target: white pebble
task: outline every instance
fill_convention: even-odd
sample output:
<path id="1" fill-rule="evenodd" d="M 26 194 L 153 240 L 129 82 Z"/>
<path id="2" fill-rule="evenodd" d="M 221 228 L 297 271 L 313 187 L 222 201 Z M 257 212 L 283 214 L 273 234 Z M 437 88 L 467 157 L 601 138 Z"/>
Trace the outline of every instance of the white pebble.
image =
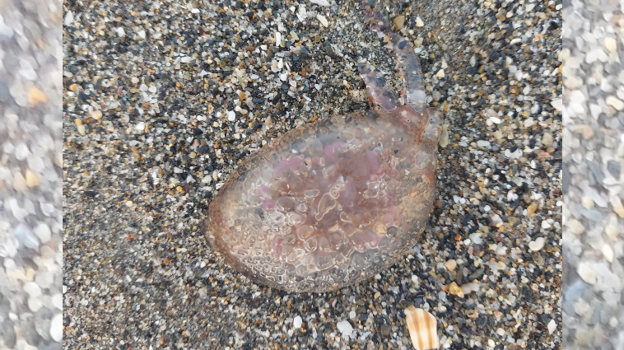
<path id="1" fill-rule="evenodd" d="M 554 319 L 552 319 L 548 324 L 548 328 L 549 334 L 551 334 L 556 330 L 557 326 L 557 325 Z"/>
<path id="2" fill-rule="evenodd" d="M 532 251 L 536 252 L 540 250 L 544 247 L 545 241 L 543 237 L 539 237 L 533 241 L 529 243 L 529 249 Z"/>
<path id="3" fill-rule="evenodd" d="M 296 328 L 301 328 L 302 324 L 302 318 L 298 315 L 294 318 L 293 322 L 293 326 Z"/>
<path id="4" fill-rule="evenodd" d="M 40 310 L 43 305 L 42 301 L 40 297 L 30 297 L 28 300 L 28 307 L 31 312 L 36 312 Z"/>
<path id="5" fill-rule="evenodd" d="M 439 79 L 441 79 L 445 77 L 445 73 L 443 69 L 441 69 L 436 73 L 436 77 Z"/>
<path id="6" fill-rule="evenodd" d="M 322 6 L 330 6 L 329 2 L 326 0 L 310 0 L 311 3 L 316 4 Z M 301 9 L 300 10 L 301 12 Z"/>
<path id="7" fill-rule="evenodd" d="M 31 297 L 38 297 L 42 295 L 41 289 L 36 283 L 32 282 L 26 282 L 28 283 L 24 284 L 23 290 Z"/>
<path id="8" fill-rule="evenodd" d="M 68 11 L 66 15 L 64 20 L 64 24 L 67 26 L 71 26 L 73 24 L 74 20 L 74 16 L 72 12 L 70 11 Z"/>
<path id="9" fill-rule="evenodd" d="M 63 321 L 62 314 L 56 314 L 52 319 L 50 323 L 50 335 L 54 341 L 58 342 L 62 342 L 63 330 Z"/>
<path id="10" fill-rule="evenodd" d="M 611 52 L 616 52 L 617 50 L 617 42 L 615 38 L 611 37 L 606 37 L 604 40 L 605 47 Z"/>
<path id="11" fill-rule="evenodd" d="M 465 296 L 473 292 L 475 292 L 479 291 L 479 284 L 477 283 L 467 283 L 465 284 L 464 284 L 460 287 Z"/>
<path id="12" fill-rule="evenodd" d="M 478 245 L 483 243 L 483 241 L 478 232 L 475 232 L 471 234 L 470 233 L 469 237 L 471 241 Z"/>
<path id="13" fill-rule="evenodd" d="M 27 145 L 23 143 L 19 143 L 15 149 L 15 156 L 17 160 L 23 160 L 30 155 L 30 151 Z"/>
<path id="14" fill-rule="evenodd" d="M 228 111 L 227 114 L 227 119 L 230 121 L 234 121 L 235 119 L 235 112 L 233 111 Z"/>
<path id="15" fill-rule="evenodd" d="M 606 259 L 611 263 L 613 262 L 614 256 L 614 252 L 611 246 L 607 244 L 604 244 L 602 248 L 602 252 Z"/>
<path id="16" fill-rule="evenodd" d="M 595 273 L 590 265 L 584 262 L 581 262 L 578 266 L 577 271 L 578 275 L 587 283 L 592 285 L 596 283 L 597 278 Z"/>
<path id="17" fill-rule="evenodd" d="M 276 32 L 275 33 L 276 46 L 280 47 L 282 43 L 282 36 L 280 32 L 278 31 Z"/>
<path id="18" fill-rule="evenodd" d="M 424 23 L 422 19 L 418 16 L 416 19 L 416 27 L 423 27 L 424 25 Z"/>
<path id="19" fill-rule="evenodd" d="M 42 288 L 49 288 L 54 282 L 54 276 L 51 272 L 47 272 L 39 271 L 36 276 L 35 278 L 35 282 Z"/>
<path id="20" fill-rule="evenodd" d="M 606 103 L 614 108 L 619 111 L 620 111 L 624 109 L 624 102 L 623 102 L 616 97 L 614 96 L 608 96 L 606 99 Z"/>
<path id="21" fill-rule="evenodd" d="M 344 320 L 346 321 L 341 321 L 337 323 L 337 328 L 343 335 L 348 336 L 352 334 L 353 328 L 349 321 L 348 321 Z"/>
<path id="22" fill-rule="evenodd" d="M 43 245 L 44 244 L 51 240 L 51 231 L 49 227 L 44 223 L 40 223 L 34 230 L 34 232 L 37 236 Z"/>
<path id="23" fill-rule="evenodd" d="M 481 148 L 490 148 L 490 146 L 491 146 L 489 141 L 482 140 L 478 140 L 477 142 L 477 146 Z"/>
<path id="24" fill-rule="evenodd" d="M 56 293 L 58 294 L 53 295 L 51 299 L 51 302 L 54 307 L 60 310 L 62 310 L 62 294 L 60 293 Z"/>

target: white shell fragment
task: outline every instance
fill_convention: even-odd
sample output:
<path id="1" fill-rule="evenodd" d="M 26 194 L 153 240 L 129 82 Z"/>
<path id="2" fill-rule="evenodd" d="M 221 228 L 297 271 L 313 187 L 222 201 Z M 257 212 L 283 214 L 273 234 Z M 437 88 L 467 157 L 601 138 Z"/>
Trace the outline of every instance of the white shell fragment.
<path id="1" fill-rule="evenodd" d="M 327 19 L 323 16 L 319 14 L 318 13 L 317 17 L 316 17 L 323 26 L 328 27 L 329 25 L 329 23 Z"/>
<path id="2" fill-rule="evenodd" d="M 422 309 L 417 309 L 412 305 L 405 310 L 406 317 L 406 321 L 414 349 L 419 350 L 431 350 L 439 348 L 439 340 L 437 332 L 437 320 L 432 314 Z"/>

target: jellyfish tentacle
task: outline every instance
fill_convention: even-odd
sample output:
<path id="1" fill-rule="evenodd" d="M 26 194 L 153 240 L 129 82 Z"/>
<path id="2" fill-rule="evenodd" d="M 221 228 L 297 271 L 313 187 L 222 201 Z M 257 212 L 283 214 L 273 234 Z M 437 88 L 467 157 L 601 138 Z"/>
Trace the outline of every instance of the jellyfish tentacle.
<path id="1" fill-rule="evenodd" d="M 394 53 L 397 58 L 398 68 L 404 80 L 404 87 L 401 93 L 405 98 L 405 105 L 410 105 L 415 111 L 419 112 L 424 110 L 426 106 L 426 96 L 422 79 L 421 67 L 417 56 L 413 48 L 407 39 L 391 31 L 391 27 L 389 23 L 378 9 L 370 7 L 360 2 L 360 6 L 366 20 L 371 28 L 379 33 L 389 37 L 392 47 Z"/>
<path id="2" fill-rule="evenodd" d="M 359 72 L 367 87 L 369 96 L 372 102 L 380 106 L 383 110 L 390 111 L 398 107 L 398 98 L 395 92 L 390 89 L 386 84 L 386 81 L 381 73 L 375 71 L 375 67 L 366 62 L 361 62 L 358 66 Z"/>

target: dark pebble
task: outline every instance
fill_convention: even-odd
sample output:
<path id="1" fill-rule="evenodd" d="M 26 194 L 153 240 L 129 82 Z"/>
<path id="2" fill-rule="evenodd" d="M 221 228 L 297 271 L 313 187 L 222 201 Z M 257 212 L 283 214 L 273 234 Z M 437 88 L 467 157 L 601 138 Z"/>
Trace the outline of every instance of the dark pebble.
<path id="1" fill-rule="evenodd" d="M 563 192 L 567 192 L 569 188 L 571 183 L 571 179 L 569 170 L 567 166 L 567 165 L 564 164 L 562 168 L 563 173 L 562 176 L 562 186 Z"/>
<path id="2" fill-rule="evenodd" d="M 609 63 L 605 65 L 605 71 L 610 74 L 618 74 L 622 69 L 622 65 L 616 62 L 612 62 L 614 63 Z"/>
<path id="3" fill-rule="evenodd" d="M 400 308 L 407 308 L 414 305 L 414 303 L 410 301 L 403 299 L 404 300 L 400 300 L 398 304 Z"/>
<path id="4" fill-rule="evenodd" d="M 391 333 L 391 326 L 387 324 L 383 324 L 381 327 L 381 331 L 382 335 L 387 336 Z"/>
<path id="5" fill-rule="evenodd" d="M 14 329 L 13 323 L 10 320 L 6 319 L 0 328 L 0 333 L 3 337 L 4 342 L 5 346 L 10 347 L 8 348 L 13 348 L 16 342 L 16 335 Z"/>
<path id="6" fill-rule="evenodd" d="M 618 180 L 619 180 L 621 173 L 621 163 L 617 161 L 613 160 L 609 160 L 607 163 L 607 168 L 608 170 L 611 174 L 613 176 Z"/>
<path id="7" fill-rule="evenodd" d="M 81 91 L 80 93 L 79 91 L 78 98 L 83 102 L 87 102 L 90 98 L 91 97 L 87 94 Z"/>
<path id="8" fill-rule="evenodd" d="M 0 80 L 0 103 L 7 103 L 10 99 L 9 85 L 7 81 L 3 80 Z"/>
<path id="9" fill-rule="evenodd" d="M 479 269 L 469 276 L 468 279 L 469 281 L 476 280 L 474 279 L 480 280 L 484 273 L 484 269 L 480 268 L 482 269 Z"/>
<path id="10" fill-rule="evenodd" d="M 601 165 L 594 161 L 591 161 L 587 163 L 589 167 L 592 175 L 597 183 L 602 183 L 605 177 L 603 170 Z"/>

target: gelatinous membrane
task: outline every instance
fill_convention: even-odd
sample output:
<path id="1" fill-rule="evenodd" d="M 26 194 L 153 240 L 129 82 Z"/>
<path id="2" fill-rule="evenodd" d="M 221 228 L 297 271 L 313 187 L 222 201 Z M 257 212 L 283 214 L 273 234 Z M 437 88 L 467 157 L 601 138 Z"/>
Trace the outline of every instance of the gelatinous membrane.
<path id="1" fill-rule="evenodd" d="M 437 138 L 440 132 L 441 116 L 424 108 L 423 89 L 417 60 L 408 45 L 394 34 L 391 39 L 405 74 L 408 106 L 397 106 L 397 99 L 382 86 L 375 83 L 379 77 L 366 63 L 359 66 L 373 99 L 383 110 L 361 112 L 301 126 L 272 141 L 248 158 L 240 168 L 232 173 L 210 206 L 205 232 L 212 246 L 223 255 L 229 264 L 255 282 L 290 291 L 326 291 L 361 281 L 392 265 L 410 248 L 415 245 L 433 208 L 437 154 Z"/>
<path id="2" fill-rule="evenodd" d="M 299 148 L 301 159 L 311 159 L 305 172 L 294 172 L 289 167 L 300 166 L 296 160 L 275 160 L 270 154 L 280 154 L 285 151 L 270 143 L 246 161 L 253 163 L 244 180 L 257 186 L 231 186 L 239 178 L 234 172 L 210 207 L 208 235 L 214 247 L 223 254 L 229 263 L 254 281 L 290 291 L 319 291 L 325 288 L 338 288 L 371 276 L 395 262 L 405 245 L 414 246 L 432 209 L 435 190 L 435 171 L 437 155 L 425 153 L 436 148 L 421 147 L 425 141 L 422 136 L 402 126 L 390 112 L 371 111 L 352 115 L 352 123 L 341 126 L 354 136 L 356 127 L 366 129 L 368 142 L 335 142 L 338 131 L 303 133 L 311 136 L 312 140 L 295 140 L 308 146 Z M 301 185 L 295 189 L 284 185 L 285 177 L 300 179 Z M 383 144 L 385 149 L 399 149 L 403 151 L 385 158 L 378 144 Z M 256 243 L 270 239 L 266 254 L 262 255 Z M 372 128 L 374 120 L 386 120 L 387 129 Z M 313 131 L 319 129 L 323 122 L 302 126 Z M 258 255 L 267 260 L 248 260 L 244 254 Z M 276 272 L 290 270 L 294 273 L 287 279 Z M 263 270 L 263 264 L 274 265 L 275 269 Z M 378 261 L 369 257 L 376 255 L 383 255 Z M 423 223 L 414 227 L 413 222 Z M 402 238 L 402 231 L 409 238 Z"/>

